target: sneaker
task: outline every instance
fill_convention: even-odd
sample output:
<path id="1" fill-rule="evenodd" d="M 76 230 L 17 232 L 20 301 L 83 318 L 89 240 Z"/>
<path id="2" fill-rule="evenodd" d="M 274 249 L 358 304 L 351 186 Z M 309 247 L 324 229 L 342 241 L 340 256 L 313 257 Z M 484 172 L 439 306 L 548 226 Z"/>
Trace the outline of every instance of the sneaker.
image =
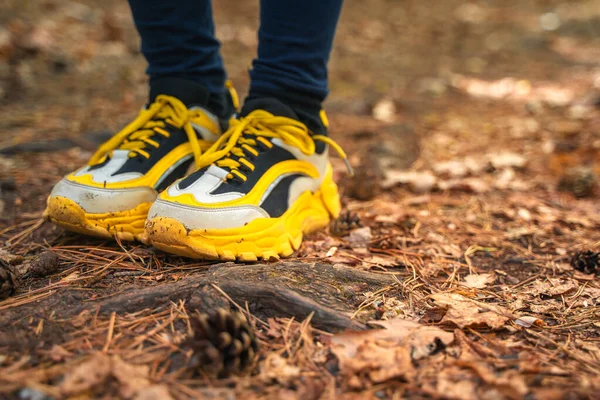
<path id="1" fill-rule="evenodd" d="M 345 161 L 346 155 L 335 142 L 326 136 L 313 134 L 297 117 L 293 110 L 275 99 L 265 98 L 247 102 L 239 119 L 233 122 L 229 129 L 202 157 L 200 163 L 203 167 L 185 178 L 176 182 L 160 194 L 150 209 L 146 226 L 149 240 L 154 246 L 168 252 L 193 258 L 250 261 L 276 259 L 290 255 L 301 246 L 303 235 L 327 226 L 331 218 L 336 218 L 341 210 L 337 187 L 332 178 L 332 168 L 329 161 L 328 148 L 333 147 Z M 325 114 L 321 112 L 322 124 L 327 125 Z"/>
<path id="2" fill-rule="evenodd" d="M 177 78 L 164 78 L 151 82 L 150 102 L 139 114 L 137 118 L 98 149 L 86 166 L 66 176 L 56 184 L 47 200 L 47 207 L 44 213 L 45 218 L 70 231 L 107 238 L 113 237 L 122 240 L 137 240 L 146 243 L 144 226 L 148 211 L 159 193 L 176 180 L 185 176 L 189 168 L 199 161 L 203 152 L 207 150 L 227 127 L 229 122 L 226 118 L 220 118 L 210 111 L 211 96 L 203 87 L 193 82 Z M 220 108 L 229 109 L 228 116 L 237 106 L 237 95 L 229 83 L 230 91 Z"/>

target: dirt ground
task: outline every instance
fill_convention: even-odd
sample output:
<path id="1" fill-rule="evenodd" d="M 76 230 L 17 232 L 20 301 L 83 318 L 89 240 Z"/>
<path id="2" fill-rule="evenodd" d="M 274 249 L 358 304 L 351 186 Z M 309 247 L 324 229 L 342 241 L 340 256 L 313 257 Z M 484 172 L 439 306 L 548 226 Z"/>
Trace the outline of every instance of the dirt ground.
<path id="1" fill-rule="evenodd" d="M 4 0 L 0 15 L 0 395 L 0 399 L 101 398 L 152 399 L 224 398 L 317 399 L 600 399 L 600 63 L 600 1 L 506 0 L 473 1 L 457 0 L 349 0 L 345 4 L 330 66 L 331 94 L 325 105 L 331 120 L 331 135 L 349 154 L 357 176 L 349 178 L 340 159 L 332 160 L 343 197 L 344 214 L 327 231 L 311 235 L 289 261 L 260 264 L 217 264 L 174 257 L 140 244 L 116 243 L 69 234 L 41 219 L 47 193 L 61 176 L 85 163 L 97 145 L 135 116 L 147 97 L 145 65 L 126 1 Z M 196 311 L 212 315 L 218 307 L 241 311 L 259 348 L 246 369 L 224 377 L 194 364 L 200 353 Z M 229 74 L 241 94 L 248 88 L 247 68 L 256 50 L 257 2 L 215 1 L 215 16 Z"/>

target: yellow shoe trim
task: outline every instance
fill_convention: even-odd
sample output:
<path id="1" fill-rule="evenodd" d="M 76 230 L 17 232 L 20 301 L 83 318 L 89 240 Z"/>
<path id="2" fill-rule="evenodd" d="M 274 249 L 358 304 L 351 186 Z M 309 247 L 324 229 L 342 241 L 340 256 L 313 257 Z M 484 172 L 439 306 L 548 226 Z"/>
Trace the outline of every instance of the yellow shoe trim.
<path id="1" fill-rule="evenodd" d="M 230 80 L 226 80 L 225 85 L 225 86 L 228 90 L 232 99 L 233 106 L 236 112 L 239 110 L 240 105 L 239 96 L 237 92 L 234 87 L 233 82 Z"/>
<path id="2" fill-rule="evenodd" d="M 199 203 L 192 194 L 188 193 L 172 196 L 168 192 L 168 190 L 163 191 L 159 196 L 160 199 L 189 206 L 200 206 L 204 208 L 214 208 L 231 207 L 241 205 L 259 205 L 263 197 L 265 192 L 274 181 L 279 177 L 283 175 L 292 173 L 305 175 L 315 179 L 319 178 L 319 173 L 315 167 L 309 162 L 298 160 L 287 160 L 276 164 L 266 171 L 250 191 L 244 196 L 240 198 L 224 202 L 214 203 Z M 330 176 L 333 172 L 329 164 L 325 175 Z"/>
<path id="3" fill-rule="evenodd" d="M 84 209 L 77 203 L 65 197 L 58 196 L 49 198 L 47 206 L 43 216 L 48 220 L 67 230 L 88 235 L 107 238 L 117 238 L 120 240 L 130 241 L 137 240 L 143 243 L 147 243 L 147 238 L 144 227 L 145 221 L 147 217 L 148 211 L 152 203 L 143 203 L 132 209 L 124 211 L 108 213 L 96 214 L 86 213 Z"/>
<path id="4" fill-rule="evenodd" d="M 91 174 L 85 174 L 80 176 L 76 176 L 77 170 L 66 177 L 67 180 L 83 185 L 100 188 L 115 188 L 119 189 L 124 188 L 133 188 L 143 186 L 154 187 L 159 180 L 170 167 L 181 159 L 192 154 L 192 148 L 189 143 L 185 143 L 178 146 L 165 156 L 158 162 L 145 174 L 141 177 L 124 182 L 115 182 L 111 183 L 97 182 L 93 181 Z M 210 142 L 201 141 L 202 148 L 205 149 L 210 146 Z"/>
<path id="5" fill-rule="evenodd" d="M 197 165 L 203 151 L 202 146 L 203 141 L 198 139 L 197 133 L 191 124 L 197 123 L 216 133 L 220 132 L 218 125 L 199 110 L 189 110 L 185 104 L 175 97 L 162 94 L 157 96 L 155 100 L 148 108 L 141 110 L 137 118 L 106 142 L 100 146 L 96 153 L 92 156 L 88 165 L 93 165 L 103 160 L 116 149 L 129 150 L 129 157 L 142 156 L 149 159 L 149 154 L 144 149 L 148 138 L 157 132 L 154 128 L 164 128 L 166 122 L 185 131 Z"/>
<path id="6" fill-rule="evenodd" d="M 287 212 L 278 218 L 259 218 L 242 227 L 227 229 L 187 230 L 182 222 L 172 218 L 156 217 L 148 221 L 146 226 L 148 237 L 152 245 L 164 251 L 193 258 L 230 261 L 251 261 L 275 259 L 290 256 L 302 243 L 303 235 L 323 228 L 328 225 L 331 218 L 337 218 L 341 208 L 337 187 L 329 174 L 316 193 L 304 192 Z"/>

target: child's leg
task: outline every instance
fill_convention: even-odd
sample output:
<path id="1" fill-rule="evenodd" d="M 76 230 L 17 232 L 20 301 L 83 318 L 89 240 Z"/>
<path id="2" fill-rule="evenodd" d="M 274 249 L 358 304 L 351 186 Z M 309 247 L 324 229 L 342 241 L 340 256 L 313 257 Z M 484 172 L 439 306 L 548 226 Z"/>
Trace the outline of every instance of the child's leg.
<path id="1" fill-rule="evenodd" d="M 318 115 L 322 102 L 328 94 L 327 66 L 343 0 L 261 0 L 259 40 L 258 56 L 250 73 L 251 79 L 250 97 L 275 97 L 291 106 L 304 119 Z"/>

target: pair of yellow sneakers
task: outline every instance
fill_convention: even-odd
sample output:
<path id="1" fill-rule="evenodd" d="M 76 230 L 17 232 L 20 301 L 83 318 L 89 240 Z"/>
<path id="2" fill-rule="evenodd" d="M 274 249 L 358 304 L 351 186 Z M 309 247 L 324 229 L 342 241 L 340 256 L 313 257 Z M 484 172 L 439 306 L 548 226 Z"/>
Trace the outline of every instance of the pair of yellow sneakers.
<path id="1" fill-rule="evenodd" d="M 304 234 L 324 227 L 340 213 L 340 200 L 328 156 L 328 148 L 333 147 L 345 160 L 345 155 L 338 145 L 326 136 L 314 134 L 301 122 L 290 108 L 274 99 L 247 101 L 240 117 L 222 121 L 205 107 L 194 105 L 167 92 L 153 96 L 151 102 L 135 120 L 98 149 L 86 166 L 66 176 L 56 184 L 47 201 L 46 218 L 67 230 L 95 236 L 131 241 L 137 240 L 168 252 L 193 258 L 250 261 L 289 256 L 299 248 Z M 230 88 L 231 97 L 237 110 L 237 94 Z M 325 114 L 321 113 L 322 124 L 327 125 Z"/>

